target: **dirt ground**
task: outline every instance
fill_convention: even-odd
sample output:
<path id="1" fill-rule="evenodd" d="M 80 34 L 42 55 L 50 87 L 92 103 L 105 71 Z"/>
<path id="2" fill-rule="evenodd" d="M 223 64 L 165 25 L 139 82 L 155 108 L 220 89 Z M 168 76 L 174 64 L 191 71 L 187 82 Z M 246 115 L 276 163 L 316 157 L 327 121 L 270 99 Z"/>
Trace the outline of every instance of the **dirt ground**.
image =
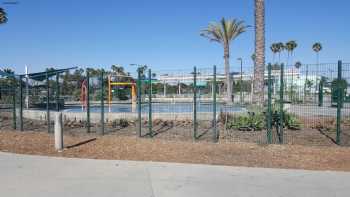
<path id="1" fill-rule="evenodd" d="M 333 170 L 350 171 L 350 147 L 339 147 L 334 142 L 335 130 L 324 128 L 309 128 L 296 131 L 286 129 L 284 139 L 285 145 L 266 145 L 266 131 L 248 131 L 226 130 L 223 124 L 219 123 L 220 138 L 218 143 L 211 143 L 213 135 L 209 122 L 199 124 L 198 139 L 194 142 L 192 136 L 193 127 L 190 121 L 168 121 L 154 120 L 154 138 L 147 136 L 141 138 L 137 137 L 136 122 L 128 122 L 125 128 L 122 123 L 107 123 L 104 136 L 99 135 L 100 125 L 92 125 L 91 133 L 87 134 L 84 122 L 65 122 L 64 131 L 64 137 L 66 150 L 62 153 L 55 152 L 53 134 L 48 134 L 46 122 L 24 119 L 24 132 L 12 129 L 11 113 L 1 113 L 0 115 L 0 151 L 28 154 L 99 159 L 136 160 L 193 163 L 201 163 L 205 164 L 262 167 L 304 169 L 323 170 Z M 147 122 L 144 121 L 143 134 L 147 133 Z M 344 132 L 346 142 L 350 142 L 349 136 Z M 273 133 L 274 142 L 277 143 L 277 136 Z"/>
<path id="2" fill-rule="evenodd" d="M 339 147 L 311 146 L 285 145 L 263 145 L 248 143 L 236 143 L 220 142 L 216 144 L 207 142 L 171 141 L 153 138 L 140 138 L 133 136 L 127 136 L 107 135 L 103 136 L 93 135 L 82 135 L 78 136 L 64 135 L 64 141 L 66 149 L 61 153 L 54 151 L 54 135 L 43 132 L 38 132 L 28 131 L 24 132 L 12 131 L 6 131 L 0 130 L 0 151 L 27 154 L 68 157 L 99 159 L 133 160 L 190 163 L 239 166 L 279 168 L 307 169 L 312 170 L 329 170 L 350 171 L 350 148 Z"/>
<path id="3" fill-rule="evenodd" d="M 303 119 L 303 126 L 301 130 L 284 130 L 284 144 L 295 145 L 320 146 L 336 146 L 335 141 L 336 137 L 335 124 L 335 119 Z M 159 139 L 171 140 L 192 141 L 193 139 L 193 125 L 191 120 L 166 120 L 166 121 L 157 119 L 153 121 L 153 137 Z M 242 142 L 263 144 L 267 144 L 267 135 L 266 130 L 258 131 L 242 131 L 231 129 L 225 129 L 225 125 L 219 121 L 218 124 L 219 140 L 225 142 Z M 138 135 L 136 125 L 136 121 L 128 121 L 126 126 L 124 125 L 117 121 L 118 122 L 109 122 L 105 124 L 105 134 L 123 136 L 134 136 Z M 65 133 L 73 136 L 77 136 L 86 134 L 87 130 L 85 122 L 69 121 L 64 121 L 64 129 Z M 199 121 L 198 126 L 197 141 L 211 142 L 214 136 L 210 121 Z M 47 132 L 47 122 L 45 121 L 32 120 L 24 119 L 24 130 L 29 131 L 36 131 Z M 346 146 L 350 146 L 350 120 L 348 120 L 342 124 L 343 126 L 341 136 L 341 145 Z M 4 130 L 8 130 L 12 129 L 12 122 L 11 113 L 5 113 L 1 112 L 0 119 L 0 129 Z M 101 128 L 100 124 L 92 124 L 90 129 L 92 133 L 99 133 Z M 148 121 L 143 120 L 142 135 L 147 135 L 148 131 Z M 276 131 L 273 129 L 273 143 L 279 143 Z M 51 133 L 53 131 L 54 126 L 52 122 L 51 127 Z M 19 121 L 17 121 L 17 127 L 19 127 Z"/>

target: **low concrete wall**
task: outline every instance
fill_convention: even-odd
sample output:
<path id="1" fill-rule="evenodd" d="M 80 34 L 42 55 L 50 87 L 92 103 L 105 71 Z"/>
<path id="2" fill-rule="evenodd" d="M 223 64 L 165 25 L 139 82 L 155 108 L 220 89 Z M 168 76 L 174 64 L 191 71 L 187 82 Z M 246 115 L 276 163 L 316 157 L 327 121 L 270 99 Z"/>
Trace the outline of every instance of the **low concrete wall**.
<path id="1" fill-rule="evenodd" d="M 193 113 L 189 112 L 185 113 L 153 113 L 152 116 L 153 119 L 172 120 L 187 120 L 193 118 Z M 105 122 L 109 122 L 120 119 L 133 120 L 137 120 L 138 114 L 136 113 L 113 113 L 105 112 L 104 116 Z M 23 117 L 28 119 L 39 120 L 45 121 L 47 119 L 47 115 L 46 111 L 34 110 L 23 110 Z M 87 121 L 87 116 L 86 112 L 70 112 L 62 111 L 64 121 Z M 212 120 L 212 113 L 205 112 L 197 113 L 197 120 Z M 101 117 L 100 113 L 93 112 L 95 113 L 90 113 L 90 119 L 91 123 L 99 123 Z M 57 112 L 55 111 L 50 111 L 51 120 L 53 120 Z M 142 113 L 142 118 L 148 119 L 148 113 Z"/>

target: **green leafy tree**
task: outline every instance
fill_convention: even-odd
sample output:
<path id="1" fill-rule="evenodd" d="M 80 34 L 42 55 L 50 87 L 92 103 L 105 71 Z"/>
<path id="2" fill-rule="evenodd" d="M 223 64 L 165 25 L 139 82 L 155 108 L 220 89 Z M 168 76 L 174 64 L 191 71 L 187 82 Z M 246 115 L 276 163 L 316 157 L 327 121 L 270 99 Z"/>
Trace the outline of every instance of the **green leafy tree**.
<path id="1" fill-rule="evenodd" d="M 235 39 L 241 34 L 245 32 L 248 26 L 245 25 L 244 21 L 242 21 L 235 19 L 230 20 L 232 19 L 227 20 L 223 17 L 220 22 L 213 22 L 209 24 L 206 28 L 201 31 L 200 35 L 207 38 L 211 41 L 213 41 L 222 44 L 224 51 L 225 72 L 226 80 L 226 86 L 227 90 L 226 101 L 228 102 L 232 102 L 231 95 L 232 97 L 232 85 L 230 73 L 230 65 L 229 61 L 230 53 L 230 43 Z"/>

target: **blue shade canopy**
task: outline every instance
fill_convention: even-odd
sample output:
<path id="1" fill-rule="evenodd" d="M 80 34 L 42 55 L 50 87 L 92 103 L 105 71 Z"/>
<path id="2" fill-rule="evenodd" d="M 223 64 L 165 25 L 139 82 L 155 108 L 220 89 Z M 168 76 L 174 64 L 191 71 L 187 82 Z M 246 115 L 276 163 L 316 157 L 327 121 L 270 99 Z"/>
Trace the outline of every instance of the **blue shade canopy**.
<path id="1" fill-rule="evenodd" d="M 43 81 L 47 78 L 45 77 L 51 77 L 57 74 L 65 72 L 72 69 L 76 69 L 78 67 L 70 67 L 72 68 L 61 69 L 57 69 L 43 72 L 33 73 L 28 74 L 28 77 L 31 79 L 38 81 Z M 22 77 L 26 75 L 20 75 Z"/>
<path id="2" fill-rule="evenodd" d="M 56 75 L 58 73 L 62 73 L 72 69 L 76 69 L 78 67 L 70 67 L 72 68 L 60 69 L 56 69 L 48 71 L 42 72 L 32 73 L 28 74 L 28 77 L 31 79 L 38 81 L 43 81 L 47 78 L 45 77 L 50 77 Z M 11 77 L 20 77 L 27 76 L 24 74 L 20 75 L 16 75 L 11 73 L 4 72 L 3 70 L 0 70 L 0 76 Z"/>

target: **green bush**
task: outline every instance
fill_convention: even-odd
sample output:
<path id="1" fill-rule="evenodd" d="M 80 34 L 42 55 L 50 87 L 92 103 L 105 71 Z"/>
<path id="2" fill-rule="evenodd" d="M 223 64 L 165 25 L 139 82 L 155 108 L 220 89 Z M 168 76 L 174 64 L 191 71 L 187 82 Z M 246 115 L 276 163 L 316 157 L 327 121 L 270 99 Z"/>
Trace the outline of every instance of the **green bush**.
<path id="1" fill-rule="evenodd" d="M 293 114 L 288 113 L 284 111 L 284 127 L 288 128 L 289 129 L 296 130 L 300 130 L 301 128 L 301 124 L 298 118 Z"/>
<path id="2" fill-rule="evenodd" d="M 119 125 L 121 128 L 125 128 L 129 126 L 129 124 L 128 120 L 124 119 L 120 119 L 119 121 Z"/>
<path id="3" fill-rule="evenodd" d="M 117 128 L 119 126 L 121 128 L 125 128 L 129 126 L 129 124 L 128 120 L 124 119 L 117 119 L 119 120 L 115 120 L 112 122 L 112 126 L 113 128 Z"/>
<path id="4" fill-rule="evenodd" d="M 238 116 L 234 116 L 230 119 L 228 124 L 227 125 L 228 128 L 231 129 L 236 129 L 244 131 L 259 131 L 265 128 L 265 116 L 261 113 L 256 114 L 253 112 L 251 112 L 247 114 L 249 115 Z"/>
<path id="5" fill-rule="evenodd" d="M 267 128 L 267 117 L 265 112 L 248 112 L 248 114 L 244 115 L 242 115 L 232 116 L 228 118 L 227 129 L 237 129 L 243 131 L 259 131 Z M 283 127 L 294 130 L 300 130 L 302 125 L 300 121 L 296 115 L 283 111 Z M 274 109 L 273 111 L 272 126 L 277 126 L 279 121 L 280 116 L 279 115 L 279 111 Z"/>

